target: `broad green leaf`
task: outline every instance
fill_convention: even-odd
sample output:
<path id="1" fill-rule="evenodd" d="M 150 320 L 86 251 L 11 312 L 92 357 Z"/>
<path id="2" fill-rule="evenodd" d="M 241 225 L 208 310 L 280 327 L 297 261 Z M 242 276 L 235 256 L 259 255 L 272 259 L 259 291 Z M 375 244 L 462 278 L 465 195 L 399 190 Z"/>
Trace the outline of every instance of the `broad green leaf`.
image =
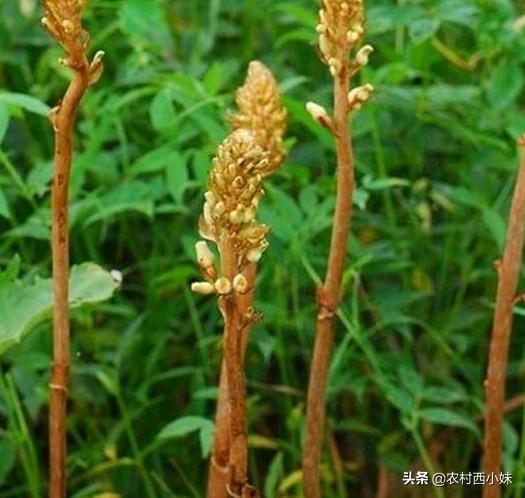
<path id="1" fill-rule="evenodd" d="M 2 190 L 0 188 L 0 216 L 1 216 L 7 219 L 10 219 L 11 217 L 8 204 L 5 196 Z"/>
<path id="2" fill-rule="evenodd" d="M 388 189 L 396 187 L 406 187 L 410 186 L 410 182 L 404 179 L 391 177 L 392 178 L 384 178 L 376 179 L 369 175 L 366 175 L 363 179 L 363 187 L 369 190 L 381 190 Z"/>
<path id="3" fill-rule="evenodd" d="M 19 107 L 29 112 L 45 116 L 49 115 L 50 108 L 44 103 L 38 99 L 29 95 L 17 93 L 0 92 L 0 102 L 1 102 Z"/>
<path id="4" fill-rule="evenodd" d="M 0 145 L 1 145 L 6 134 L 8 128 L 9 122 L 9 115 L 7 107 L 5 103 L 4 102 L 0 102 Z"/>
<path id="5" fill-rule="evenodd" d="M 501 215 L 493 209 L 489 208 L 485 208 L 482 212 L 482 217 L 485 224 L 489 230 L 499 249 L 504 247 L 506 226 L 505 221 Z"/>
<path id="6" fill-rule="evenodd" d="M 315 31 L 311 29 L 301 28 L 291 30 L 289 31 L 285 31 L 283 35 L 276 39 L 275 44 L 276 48 L 280 49 L 290 42 L 294 42 L 315 43 L 316 41 Z"/>
<path id="7" fill-rule="evenodd" d="M 286 2 L 278 5 L 276 5 L 275 9 L 292 18 L 297 22 L 301 24 L 310 28 L 314 28 L 317 23 L 317 17 L 312 9 L 307 8 L 290 2 Z"/>
<path id="8" fill-rule="evenodd" d="M 162 439 L 179 438 L 206 427 L 214 426 L 213 422 L 207 418 L 195 416 L 188 416 L 186 417 L 182 417 L 175 420 L 163 428 L 157 435 L 157 439 Z"/>
<path id="9" fill-rule="evenodd" d="M 183 156 L 175 150 L 170 156 L 170 160 L 166 167 L 166 178 L 168 190 L 176 202 L 182 205 L 184 192 L 188 184 L 189 176 L 186 162 Z"/>
<path id="10" fill-rule="evenodd" d="M 201 452 L 202 458 L 206 458 L 210 453 L 213 440 L 214 423 L 210 420 L 206 418 L 197 416 L 189 416 L 185 417 L 182 417 L 170 423 L 161 430 L 157 436 L 157 439 L 162 440 L 166 440 L 184 437 L 192 432 L 199 431 L 199 440 L 201 448 Z"/>
<path id="11" fill-rule="evenodd" d="M 436 403 L 443 404 L 451 404 L 462 401 L 466 401 L 466 397 L 465 393 L 459 390 L 446 387 L 432 386 L 425 388 L 421 394 L 421 397 L 426 400 Z"/>
<path id="12" fill-rule="evenodd" d="M 479 430 L 476 425 L 471 419 L 464 415 L 444 408 L 426 408 L 418 411 L 418 416 L 427 421 L 437 424 L 448 426 L 462 427 L 470 430 L 478 434 Z"/>
<path id="13" fill-rule="evenodd" d="M 214 426 L 213 422 L 209 421 L 209 424 L 204 424 L 201 428 L 199 432 L 199 439 L 201 450 L 201 455 L 203 459 L 207 458 L 210 455 L 213 442 Z"/>
<path id="14" fill-rule="evenodd" d="M 19 342 L 38 325 L 50 317 L 52 313 L 53 301 L 52 280 L 36 278 L 34 282 L 27 282 L 17 279 L 9 269 L 0 276 L 0 354 Z M 70 290 L 69 303 L 71 308 L 78 308 L 84 305 L 98 303 L 109 299 L 118 287 L 118 283 L 113 279 L 110 273 L 93 263 L 86 263 L 72 268 L 70 278 Z M 6 278 L 7 271 L 11 274 L 10 278 Z"/>
<path id="15" fill-rule="evenodd" d="M 508 107 L 514 103 L 523 88 L 525 80 L 521 67 L 516 63 L 503 61 L 493 72 L 488 91 L 488 97 L 490 102 L 495 109 L 500 110 Z"/>
<path id="16" fill-rule="evenodd" d="M 283 456 L 282 452 L 278 452 L 272 460 L 269 466 L 266 476 L 264 484 L 264 496 L 270 497 L 272 496 L 276 496 L 277 489 L 279 481 L 282 477 L 284 472 L 283 460 Z"/>
<path id="17" fill-rule="evenodd" d="M 401 382 L 404 387 L 410 392 L 414 394 L 419 394 L 423 388 L 424 381 L 420 374 L 414 369 L 408 365 L 402 365 L 399 369 L 399 373 Z"/>
<path id="18" fill-rule="evenodd" d="M 172 99 L 168 90 L 164 90 L 157 94 L 152 100 L 149 111 L 152 125 L 155 130 L 159 131 L 175 123 L 177 117 L 176 114 Z"/>
<path id="19" fill-rule="evenodd" d="M 16 461 L 16 449 L 13 444 L 9 439 L 5 438 L 5 439 L 0 440 L 0 485 L 4 483 L 7 476 L 13 467 Z"/>
<path id="20" fill-rule="evenodd" d="M 155 172 L 164 169 L 170 160 L 169 156 L 172 150 L 172 145 L 165 145 L 155 149 L 151 150 L 139 158 L 128 168 L 128 172 L 133 175 L 138 175 L 138 174 Z"/>
<path id="21" fill-rule="evenodd" d="M 223 83 L 224 79 L 224 75 L 223 66 L 220 62 L 216 61 L 210 67 L 206 73 L 203 79 L 203 85 L 207 92 L 211 95 L 216 95 L 219 91 Z"/>
<path id="22" fill-rule="evenodd" d="M 119 22 L 121 30 L 133 39 L 145 43 L 153 43 L 160 46 L 167 45 L 170 41 L 169 31 L 165 14 L 159 3 L 151 0 L 126 0 L 120 9 L 119 16 Z"/>
<path id="23" fill-rule="evenodd" d="M 408 31 L 409 35 L 413 42 L 417 44 L 422 42 L 434 36 L 438 30 L 440 26 L 440 21 L 436 19 L 419 19 L 410 23 Z"/>
<path id="24" fill-rule="evenodd" d="M 393 384 L 386 384 L 384 393 L 388 401 L 398 408 L 401 412 L 407 414 L 412 412 L 414 408 L 413 400 L 411 396 L 405 389 L 397 387 Z"/>
<path id="25" fill-rule="evenodd" d="M 194 175 L 198 182 L 204 185 L 207 180 L 211 166 L 211 159 L 208 154 L 200 150 L 196 150 L 193 154 L 192 163 L 192 171 Z"/>
<path id="26" fill-rule="evenodd" d="M 447 106 L 463 104 L 469 104 L 476 100 L 482 92 L 478 87 L 471 85 L 459 85 L 437 84 L 427 87 L 425 90 L 425 97 L 429 99 L 430 103 L 436 106 Z"/>
<path id="27" fill-rule="evenodd" d="M 366 190 L 362 188 L 358 187 L 357 187 L 354 192 L 353 199 L 353 204 L 356 205 L 359 209 L 364 210 L 370 197 L 370 193 Z"/>
<path id="28" fill-rule="evenodd" d="M 470 0 L 442 0 L 436 3 L 435 11 L 438 18 L 442 20 L 459 24 L 470 28 L 474 28 L 477 26 L 479 19 L 479 9 Z"/>
<path id="29" fill-rule="evenodd" d="M 396 28 L 405 27 L 416 21 L 427 17 L 428 13 L 420 7 L 407 5 L 403 6 L 385 5 L 371 7 L 368 11 L 367 20 L 367 30 L 370 35 L 374 35 L 379 34 L 396 29 Z"/>
<path id="30" fill-rule="evenodd" d="M 269 185 L 268 190 L 269 196 L 276 210 L 290 226 L 294 230 L 300 228 L 304 220 L 303 215 L 300 209 L 297 205 L 294 199 L 285 192 L 284 191 Z"/>

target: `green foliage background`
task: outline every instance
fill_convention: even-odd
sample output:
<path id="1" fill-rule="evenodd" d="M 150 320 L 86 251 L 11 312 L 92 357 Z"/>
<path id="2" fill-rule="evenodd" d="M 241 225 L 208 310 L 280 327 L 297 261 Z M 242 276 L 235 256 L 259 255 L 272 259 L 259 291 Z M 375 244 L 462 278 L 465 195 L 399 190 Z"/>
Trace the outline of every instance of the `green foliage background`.
<path id="1" fill-rule="evenodd" d="M 251 468 L 255 481 L 268 497 L 301 497 L 299 473 L 307 371 L 313 338 L 315 281 L 324 273 L 334 192 L 334 151 L 329 135 L 311 121 L 303 106 L 308 99 L 330 107 L 330 77 L 314 51 L 317 2 L 310 0 L 90 0 L 86 16 L 94 50 L 106 50 L 106 75 L 87 95 L 79 119 L 72 187 L 72 262 L 90 261 L 124 272 L 124 284 L 118 296 L 106 304 L 74 313 L 69 466 L 72 498 L 119 495 L 125 498 L 203 496 L 220 358 L 220 317 L 213 299 L 193 296 L 187 286 L 198 274 L 192 251 L 211 157 L 227 131 L 224 118 L 250 59 L 266 62 L 281 82 L 290 116 L 288 162 L 272 180 L 260 214 L 272 227 L 271 245 L 262 262 L 256 302 L 266 319 L 254 329 L 248 356 Z M 353 118 L 358 178 L 354 224 L 329 385 L 329 431 L 339 446 L 339 460 L 327 451 L 323 460 L 324 497 L 374 496 L 379 470 L 390 472 L 392 496 L 479 496 L 479 488 L 452 487 L 439 491 L 398 487 L 403 472 L 420 462 L 448 473 L 480 470 L 480 414 L 483 409 L 483 383 L 496 277 L 492 262 L 500 255 L 517 163 L 515 139 L 525 129 L 524 98 L 525 28 L 523 2 L 507 0 L 368 0 L 368 39 L 377 50 L 361 78 L 377 87 L 375 99 Z M 49 183 L 52 153 L 52 132 L 45 115 L 66 87 L 68 74 L 57 62 L 62 52 L 39 27 L 40 7 L 35 0 L 0 0 L 0 261 L 3 267 L 18 253 L 27 278 L 50 273 Z M 0 494 L 4 498 L 45 496 L 47 405 L 51 338 L 49 323 L 2 358 L 0 416 Z M 506 498 L 521 498 L 525 467 L 524 412 L 521 407 L 507 414 L 504 466 L 518 484 L 506 489 Z M 525 370 L 522 307 L 518 306 L 508 374 L 508 398 L 522 393 Z M 441 453 L 431 453 L 448 426 L 454 431 Z"/>

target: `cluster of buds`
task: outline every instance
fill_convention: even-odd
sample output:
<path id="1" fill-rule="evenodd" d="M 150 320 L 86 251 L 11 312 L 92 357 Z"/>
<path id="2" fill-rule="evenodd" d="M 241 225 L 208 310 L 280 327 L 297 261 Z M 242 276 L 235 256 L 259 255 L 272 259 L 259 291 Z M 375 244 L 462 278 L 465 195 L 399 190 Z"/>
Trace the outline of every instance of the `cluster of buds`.
<path id="1" fill-rule="evenodd" d="M 191 287 L 192 291 L 200 294 L 207 295 L 216 294 L 220 296 L 225 296 L 235 292 L 239 294 L 244 294 L 248 292 L 248 281 L 242 273 L 237 274 L 232 280 L 225 277 L 217 277 L 217 271 L 215 267 L 215 257 L 205 241 L 199 241 L 195 246 L 196 254 L 200 269 L 205 281 L 197 282 L 192 283 Z"/>
<path id="2" fill-rule="evenodd" d="M 253 133 L 245 129 L 240 129 L 233 132 L 219 147 L 217 155 L 214 159 L 202 215 L 200 221 L 200 230 L 201 236 L 216 243 L 220 248 L 222 239 L 227 238 L 238 255 L 238 265 L 241 269 L 244 264 L 263 252 L 267 246 L 266 237 L 269 228 L 257 223 L 255 218 L 258 205 L 263 194 L 261 170 L 268 164 L 268 152 L 259 146 Z"/>
<path id="3" fill-rule="evenodd" d="M 360 43 L 364 36 L 364 17 L 362 0 L 323 0 L 321 8 L 319 12 L 319 23 L 316 29 L 319 35 L 319 47 L 323 61 L 328 65 L 331 73 L 334 77 L 340 73 L 351 49 Z"/>
<path id="4" fill-rule="evenodd" d="M 213 161 L 202 214 L 199 222 L 200 236 L 217 244 L 220 255 L 230 261 L 229 274 L 231 278 L 231 262 L 233 253 L 236 276 L 230 279 L 218 276 L 213 255 L 204 242 L 197 243 L 197 257 L 205 282 L 195 283 L 191 288 L 198 293 L 225 295 L 233 291 L 241 294 L 247 291 L 248 283 L 242 272 L 248 264 L 257 263 L 268 246 L 267 238 L 269 229 L 266 225 L 257 222 L 256 216 L 259 203 L 264 194 L 263 180 L 277 169 L 284 159 L 283 137 L 286 127 L 286 112 L 282 104 L 278 85 L 269 69 L 258 61 L 250 63 L 245 84 L 235 93 L 238 112 L 230 114 L 230 121 L 233 131 L 221 144 Z"/>
<path id="5" fill-rule="evenodd" d="M 61 44 L 68 54 L 68 58 L 62 61 L 64 65 L 74 68 L 79 68 L 86 64 L 85 53 L 89 44 L 89 33 L 82 27 L 80 16 L 85 3 L 85 0 L 44 0 L 44 16 L 41 21 L 43 26 L 56 41 Z"/>
<path id="6" fill-rule="evenodd" d="M 88 63 L 86 56 L 86 52 L 89 45 L 89 34 L 83 27 L 81 21 L 81 14 L 85 4 L 85 0 L 44 0 L 44 16 L 41 21 L 43 27 L 64 49 L 67 53 L 67 57 L 59 60 L 61 64 L 74 70 L 79 71 L 86 70 L 90 85 L 97 82 L 101 76 L 103 71 L 103 65 L 102 60 L 104 55 L 104 51 L 98 51 L 95 55 L 92 62 Z"/>
<path id="7" fill-rule="evenodd" d="M 236 93 L 236 102 L 239 112 L 230 115 L 230 122 L 234 130 L 243 129 L 251 130 L 260 146 L 268 152 L 268 160 L 264 167 L 257 171 L 264 177 L 270 175 L 282 164 L 285 154 L 283 143 L 283 138 L 286 128 L 287 113 L 283 106 L 277 82 L 269 69 L 263 64 L 257 61 L 252 61 L 249 66 L 245 83 Z"/>
<path id="8" fill-rule="evenodd" d="M 328 66 L 333 77 L 340 75 L 350 78 L 359 72 L 362 68 L 368 64 L 370 56 L 374 50 L 371 45 L 365 45 L 358 49 L 351 61 L 348 60 L 350 54 L 362 41 L 365 33 L 364 28 L 363 0 L 322 0 L 322 7 L 319 13 L 319 23 L 316 29 L 319 34 L 319 47 L 322 59 Z M 372 97 L 374 89 L 370 83 L 350 90 L 348 95 L 349 111 L 357 111 Z M 313 119 L 326 128 L 334 132 L 333 122 L 325 108 L 314 102 L 307 102 L 306 109 Z"/>

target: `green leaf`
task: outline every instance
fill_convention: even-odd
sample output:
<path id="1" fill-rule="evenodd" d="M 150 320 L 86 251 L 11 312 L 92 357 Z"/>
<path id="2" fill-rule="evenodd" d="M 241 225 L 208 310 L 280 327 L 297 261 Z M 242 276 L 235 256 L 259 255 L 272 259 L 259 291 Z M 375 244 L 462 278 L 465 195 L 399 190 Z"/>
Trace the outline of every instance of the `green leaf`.
<path id="1" fill-rule="evenodd" d="M 178 438 L 183 437 L 206 426 L 214 426 L 213 422 L 206 418 L 195 416 L 189 416 L 185 417 L 182 417 L 175 420 L 162 429 L 157 436 L 157 439 L 161 439 Z"/>
<path id="2" fill-rule="evenodd" d="M 266 476 L 264 484 L 264 496 L 270 497 L 277 495 L 277 489 L 279 481 L 281 480 L 284 474 L 283 457 L 282 452 L 278 452 L 272 460 L 269 466 Z"/>
<path id="3" fill-rule="evenodd" d="M 126 0 L 122 5 L 119 14 L 119 24 L 122 31 L 133 39 L 143 44 L 152 43 L 161 46 L 169 45 L 170 40 L 170 36 L 165 14 L 158 2 L 150 0 Z"/>
<path id="4" fill-rule="evenodd" d="M 415 394 L 419 394 L 423 388 L 424 381 L 420 374 L 414 369 L 408 365 L 402 365 L 399 369 L 399 374 L 401 382 L 404 388 L 406 388 L 408 392 Z"/>
<path id="5" fill-rule="evenodd" d="M 188 184 L 189 176 L 186 162 L 183 156 L 175 150 L 170 156 L 170 161 L 166 167 L 166 178 L 168 190 L 174 199 L 176 201 L 181 205 L 183 201 L 184 192 Z"/>
<path id="6" fill-rule="evenodd" d="M 523 72 L 518 64 L 510 62 L 502 62 L 493 72 L 488 91 L 488 97 L 489 101 L 495 109 L 499 110 L 507 108 L 514 103 L 520 94 L 524 85 L 524 77 Z"/>
<path id="7" fill-rule="evenodd" d="M 475 423 L 471 419 L 464 415 L 444 408 L 426 408 L 418 411 L 418 416 L 425 420 L 433 423 L 447 426 L 462 427 L 470 430 L 479 435 L 479 430 Z"/>
<path id="8" fill-rule="evenodd" d="M 9 122 L 9 113 L 6 104 L 2 102 L 0 102 L 0 145 L 2 144 L 3 140 L 4 139 L 8 128 Z"/>
<path id="9" fill-rule="evenodd" d="M 408 31 L 409 35 L 413 42 L 418 44 L 434 36 L 438 30 L 440 26 L 440 21 L 436 19 L 419 19 L 410 23 Z"/>
<path id="10" fill-rule="evenodd" d="M 403 413 L 408 414 L 412 412 L 414 408 L 413 400 L 410 394 L 403 388 L 399 388 L 393 384 L 386 384 L 384 393 L 387 400 L 399 409 Z"/>
<path id="11" fill-rule="evenodd" d="M 203 458 L 206 458 L 210 452 L 213 439 L 214 423 L 207 418 L 195 416 L 188 416 L 177 419 L 166 426 L 161 430 L 157 436 L 157 439 L 162 440 L 166 440 L 184 437 L 193 432 L 199 431 L 199 439 L 201 447 L 201 453 Z"/>
<path id="12" fill-rule="evenodd" d="M 222 85 L 224 80 L 224 76 L 223 65 L 219 62 L 214 62 L 208 70 L 205 75 L 203 79 L 203 85 L 207 92 L 211 95 L 216 95 L 219 91 Z"/>
<path id="13" fill-rule="evenodd" d="M 0 102 L 3 102 L 7 104 L 14 105 L 23 109 L 29 112 L 45 116 L 49 115 L 50 108 L 44 103 L 38 99 L 29 95 L 17 93 L 4 93 L 0 92 Z"/>
<path id="14" fill-rule="evenodd" d="M 490 208 L 485 208 L 482 212 L 483 221 L 489 230 L 495 241 L 497 245 L 500 250 L 504 246 L 506 227 L 505 221 L 501 215 L 494 210 Z"/>
<path id="15" fill-rule="evenodd" d="M 92 208 L 96 211 L 83 222 L 83 226 L 88 226 L 99 221 L 111 219 L 117 215 L 128 212 L 138 212 L 149 218 L 153 217 L 154 213 L 154 195 L 153 182 L 148 183 L 136 180 L 138 181 L 126 182 L 122 183 L 97 199 L 97 203 Z"/>
<path id="16" fill-rule="evenodd" d="M 479 10 L 471 1 L 461 0 L 442 0 L 436 4 L 436 14 L 441 20 L 463 25 L 470 28 L 474 28 L 477 26 L 479 19 Z"/>
<path id="17" fill-rule="evenodd" d="M 415 6 L 383 5 L 372 7 L 368 10 L 367 20 L 367 30 L 370 35 L 375 35 L 387 32 L 398 28 L 405 27 L 418 20 L 427 17 L 428 13 L 420 7 Z"/>
<path id="18" fill-rule="evenodd" d="M 53 301 L 52 280 L 36 278 L 34 282 L 28 282 L 17 279 L 10 264 L 9 269 L 0 275 L 0 354 L 19 342 L 38 325 L 50 317 L 52 313 Z M 113 279 L 110 273 L 93 263 L 86 263 L 72 268 L 70 278 L 70 292 L 69 303 L 71 308 L 78 308 L 84 305 L 98 303 L 109 299 L 118 287 L 118 283 Z M 12 313 L 14 309 L 20 310 L 16 313 Z"/>
<path id="19" fill-rule="evenodd" d="M 199 432 L 199 440 L 201 448 L 201 455 L 204 460 L 210 455 L 213 442 L 214 425 L 210 420 L 208 424 L 204 424 L 201 428 Z"/>
<path id="20" fill-rule="evenodd" d="M 275 9 L 280 12 L 292 18 L 297 22 L 311 29 L 315 27 L 317 23 L 317 18 L 313 10 L 290 2 L 286 2 L 278 5 L 276 5 Z"/>
<path id="21" fill-rule="evenodd" d="M 363 179 L 363 187 L 368 190 L 380 190 L 389 189 L 397 187 L 406 187 L 410 186 L 410 182 L 404 179 L 400 178 L 390 177 L 392 178 L 384 178 L 376 179 L 369 175 L 366 175 Z"/>
<path id="22" fill-rule="evenodd" d="M 12 442 L 8 439 L 2 439 L 0 442 L 0 484 L 4 484 L 7 476 L 13 467 L 16 461 L 16 449 Z"/>
<path id="23" fill-rule="evenodd" d="M 2 190 L 0 188 L 0 216 L 1 216 L 7 219 L 10 219 L 11 217 L 8 204 L 5 196 Z"/>
<path id="24" fill-rule="evenodd" d="M 156 95 L 153 99 L 150 106 L 150 118 L 154 129 L 159 131 L 175 123 L 177 117 L 176 114 L 172 99 L 168 90 L 164 90 Z"/>
<path id="25" fill-rule="evenodd" d="M 423 399 L 433 402 L 441 404 L 451 404 L 462 401 L 466 401 L 466 396 L 464 392 L 446 387 L 431 386 L 424 389 L 421 395 Z"/>
<path id="26" fill-rule="evenodd" d="M 208 154 L 200 150 L 196 150 L 193 154 L 192 161 L 192 171 L 198 182 L 204 185 L 208 179 L 209 171 L 211 167 L 211 159 Z"/>
<path id="27" fill-rule="evenodd" d="M 165 168 L 168 163 L 169 165 L 170 157 L 169 159 L 172 147 L 171 145 L 165 145 L 149 151 L 138 159 L 130 166 L 128 170 L 132 175 L 136 175 L 144 173 L 150 173 L 159 171 Z"/>

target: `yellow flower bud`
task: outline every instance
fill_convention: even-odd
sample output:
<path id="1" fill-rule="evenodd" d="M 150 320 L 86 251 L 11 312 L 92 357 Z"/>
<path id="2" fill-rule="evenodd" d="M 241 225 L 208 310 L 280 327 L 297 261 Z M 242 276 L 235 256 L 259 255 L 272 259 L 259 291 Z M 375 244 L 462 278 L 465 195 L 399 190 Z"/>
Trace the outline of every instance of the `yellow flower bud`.
<path id="1" fill-rule="evenodd" d="M 221 277 L 215 282 L 214 287 L 216 292 L 220 295 L 224 295 L 229 294 L 232 290 L 232 285 L 231 281 L 227 278 L 225 277 Z"/>
<path id="2" fill-rule="evenodd" d="M 207 295 L 214 294 L 216 290 L 215 289 L 214 285 L 208 282 L 195 282 L 191 284 L 191 290 L 196 293 L 204 295 Z"/>
<path id="3" fill-rule="evenodd" d="M 201 267 L 205 269 L 214 266 L 215 257 L 209 248 L 207 243 L 204 241 L 200 241 L 195 244 L 195 249 L 198 263 Z"/>
<path id="4" fill-rule="evenodd" d="M 233 287 L 235 291 L 241 294 L 243 294 L 247 292 L 248 288 L 248 282 L 246 278 L 243 274 L 237 274 L 234 278 L 233 283 Z"/>

